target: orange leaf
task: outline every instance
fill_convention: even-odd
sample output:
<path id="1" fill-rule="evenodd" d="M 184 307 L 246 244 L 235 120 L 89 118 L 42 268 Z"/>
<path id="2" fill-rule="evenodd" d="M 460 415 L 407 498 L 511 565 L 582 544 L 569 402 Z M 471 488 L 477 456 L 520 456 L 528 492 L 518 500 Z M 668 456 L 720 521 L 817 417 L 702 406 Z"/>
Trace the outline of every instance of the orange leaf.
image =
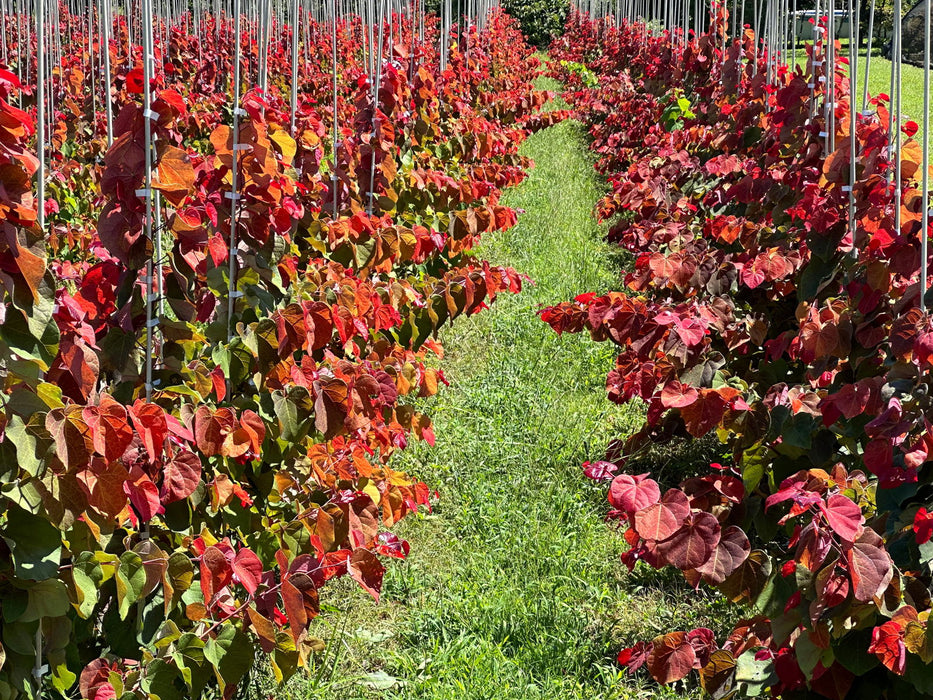
<path id="1" fill-rule="evenodd" d="M 173 146 L 164 146 L 160 151 L 157 171 L 158 175 L 157 181 L 153 182 L 153 188 L 160 190 L 167 201 L 177 207 L 193 191 L 195 182 L 195 173 L 188 154 L 183 150 Z"/>

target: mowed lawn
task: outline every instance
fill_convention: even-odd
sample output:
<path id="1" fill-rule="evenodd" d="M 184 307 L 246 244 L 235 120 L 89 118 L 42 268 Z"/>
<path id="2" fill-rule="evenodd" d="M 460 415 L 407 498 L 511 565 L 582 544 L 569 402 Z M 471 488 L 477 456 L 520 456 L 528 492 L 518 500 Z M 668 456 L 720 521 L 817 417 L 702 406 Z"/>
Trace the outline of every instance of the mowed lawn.
<path id="1" fill-rule="evenodd" d="M 613 661 L 620 648 L 669 630 L 708 626 L 722 632 L 737 611 L 709 593 L 692 591 L 678 572 L 641 569 L 630 575 L 618 559 L 626 544 L 605 522 L 605 489 L 582 476 L 581 462 L 600 458 L 609 439 L 630 434 L 640 421 L 640 407 L 616 407 L 605 398 L 605 375 L 614 363 L 612 348 L 583 336 L 557 336 L 535 313 L 541 306 L 618 286 L 621 261 L 614 258 L 590 212 L 600 192 L 580 124 L 566 122 L 531 136 L 521 149 L 537 163 L 526 182 L 506 194 L 506 203 L 523 211 L 516 228 L 489 238 L 478 254 L 500 264 L 511 265 L 533 278 L 520 295 L 499 298 L 491 311 L 458 322 L 443 334 L 449 387 L 420 405 L 436 420 L 437 446 L 413 445 L 396 463 L 441 492 L 435 511 L 404 522 L 398 532 L 413 545 L 407 562 L 390 562 L 379 606 L 349 581 L 321 593 L 326 611 L 315 631 L 328 645 L 309 674 L 276 691 L 258 675 L 251 689 L 256 696 L 286 698 L 393 698 L 443 700 L 578 700 L 697 696 L 697 689 L 680 684 L 669 689 L 623 673 Z"/>

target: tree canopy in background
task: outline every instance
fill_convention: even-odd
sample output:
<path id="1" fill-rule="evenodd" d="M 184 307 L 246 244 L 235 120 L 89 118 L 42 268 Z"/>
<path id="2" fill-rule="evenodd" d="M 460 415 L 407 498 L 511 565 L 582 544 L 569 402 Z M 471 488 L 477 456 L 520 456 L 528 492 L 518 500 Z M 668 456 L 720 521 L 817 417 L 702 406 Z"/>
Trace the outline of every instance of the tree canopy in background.
<path id="1" fill-rule="evenodd" d="M 552 38 L 562 34 L 569 10 L 569 0 L 503 0 L 503 6 L 510 15 L 518 20 L 523 33 L 529 43 L 539 47 L 546 46 Z"/>
<path id="2" fill-rule="evenodd" d="M 502 6 L 511 16 L 518 20 L 522 31 L 529 43 L 541 48 L 547 46 L 552 38 L 561 34 L 569 14 L 570 0 L 502 0 Z M 452 7 L 454 16 L 463 16 L 466 3 L 465 0 L 453 0 Z M 441 0 L 426 0 L 426 11 L 440 12 Z"/>

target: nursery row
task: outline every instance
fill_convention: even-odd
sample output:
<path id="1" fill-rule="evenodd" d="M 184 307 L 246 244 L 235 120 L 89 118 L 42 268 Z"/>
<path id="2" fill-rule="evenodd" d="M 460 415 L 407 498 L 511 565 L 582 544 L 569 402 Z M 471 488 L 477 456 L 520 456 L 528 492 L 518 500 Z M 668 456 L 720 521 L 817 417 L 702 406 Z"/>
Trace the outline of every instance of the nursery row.
<path id="1" fill-rule="evenodd" d="M 502 189 L 523 179 L 528 163 L 516 151 L 527 132 L 562 116 L 538 114 L 548 95 L 530 87 L 538 65 L 511 19 L 497 11 L 463 31 L 464 51 L 454 42 L 440 61 L 438 20 L 411 12 L 393 15 L 375 30 L 352 14 L 323 22 L 303 16 L 300 42 L 280 23 L 266 46 L 250 17 L 184 13 L 179 21 L 146 16 L 71 14 L 67 2 L 55 7 L 56 40 L 38 46 L 52 65 L 43 91 L 34 88 L 37 72 L 35 17 L 6 16 L 3 55 L 18 58 L 0 70 L 0 216 L 4 234 L 0 243 L 0 591 L 0 697 L 36 697 L 51 690 L 83 697 L 198 697 L 210 686 L 229 698 L 262 651 L 279 681 L 291 675 L 322 643 L 308 634 L 308 622 L 319 613 L 319 589 L 331 578 L 348 575 L 378 598 L 386 557 L 405 558 L 409 546 L 386 529 L 430 501 L 429 487 L 390 467 L 387 460 L 412 439 L 434 440 L 430 421 L 405 398 L 430 395 L 444 382 L 437 328 L 522 287 L 519 273 L 478 260 L 468 252 L 482 234 L 514 225 L 516 212 L 498 204 Z M 292 120 L 289 91 L 297 79 Z"/>
<path id="2" fill-rule="evenodd" d="M 625 565 L 676 566 L 693 586 L 709 585 L 749 613 L 721 638 L 708 628 L 671 632 L 622 650 L 618 660 L 633 673 L 644 667 L 660 683 L 679 681 L 697 670 L 700 685 L 713 696 L 814 693 L 829 697 L 915 697 L 933 692 L 933 627 L 928 625 L 933 557 L 933 423 L 933 323 L 921 300 L 922 234 L 921 149 L 913 138 L 917 124 L 891 124 L 886 95 L 873 98 L 870 111 L 852 113 L 847 65 L 829 63 L 823 41 L 809 48 L 807 65 L 791 69 L 762 50 L 751 31 L 727 39 L 728 16 L 715 7 L 707 33 L 690 37 L 576 15 L 551 49 L 556 69 L 570 87 L 566 98 L 590 132 L 598 170 L 608 180 L 609 192 L 597 205 L 598 215 L 611 222 L 609 240 L 631 253 L 633 264 L 624 274 L 625 293 L 585 294 L 542 311 L 541 317 L 558 332 L 586 333 L 618 345 L 618 356 L 605 385 L 613 402 L 643 401 L 648 410 L 642 430 L 609 446 L 605 459 L 584 465 L 589 476 L 609 483 L 610 518 L 625 532 Z M 669 486 L 624 468 L 654 444 L 712 436 L 722 444 L 720 465 Z"/>

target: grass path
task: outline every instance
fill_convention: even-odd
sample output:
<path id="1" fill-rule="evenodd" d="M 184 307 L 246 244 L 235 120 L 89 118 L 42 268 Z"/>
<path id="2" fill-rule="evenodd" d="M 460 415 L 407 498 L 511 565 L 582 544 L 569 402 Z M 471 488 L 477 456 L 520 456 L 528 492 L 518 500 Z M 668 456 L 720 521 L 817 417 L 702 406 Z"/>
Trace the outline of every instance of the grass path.
<path id="1" fill-rule="evenodd" d="M 293 682 L 280 697 L 352 697 L 516 700 L 651 697 L 659 688 L 623 677 L 611 661 L 621 644 L 652 637 L 663 629 L 682 629 L 703 624 L 714 609 L 672 575 L 649 572 L 629 576 L 618 561 L 624 543 L 604 524 L 605 491 L 581 476 L 580 463 L 600 456 L 610 437 L 629 433 L 640 416 L 605 400 L 604 381 L 613 357 L 611 348 L 582 336 L 559 337 L 537 318 L 536 309 L 586 291 L 605 291 L 617 283 L 619 269 L 590 214 L 600 191 L 579 124 L 569 121 L 531 136 L 521 149 L 537 163 L 526 182 L 506 194 L 506 204 L 524 210 L 516 227 L 487 241 L 478 255 L 516 268 L 534 279 L 519 296 L 500 297 L 490 311 L 457 323 L 445 333 L 447 388 L 424 405 L 434 418 L 438 440 L 434 449 L 420 443 L 406 450 L 403 467 L 442 493 L 435 513 L 403 522 L 400 533 L 413 544 L 408 561 L 390 564 L 379 607 L 367 602 L 357 588 L 336 589 L 330 599 L 344 614 L 333 610 L 317 633 L 329 639 L 329 651 L 314 681 Z"/>

